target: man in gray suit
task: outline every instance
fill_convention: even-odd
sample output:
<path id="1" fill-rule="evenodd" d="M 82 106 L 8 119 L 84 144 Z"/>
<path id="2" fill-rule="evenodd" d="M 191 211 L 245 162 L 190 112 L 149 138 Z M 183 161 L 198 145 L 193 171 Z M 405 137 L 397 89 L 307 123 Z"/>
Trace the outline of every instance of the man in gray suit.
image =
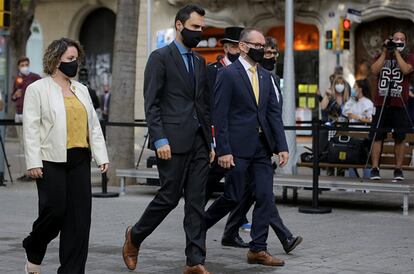
<path id="1" fill-rule="evenodd" d="M 165 47 L 154 51 L 150 56 L 146 66 L 144 78 L 144 90 L 145 110 L 150 138 L 150 147 L 156 152 L 158 168 L 161 186 L 156 196 L 148 206 L 140 219 L 135 225 L 127 228 L 126 237 L 123 250 L 123 256 L 126 266 L 131 270 L 136 268 L 139 249 L 141 244 L 176 206 L 183 194 L 185 201 L 184 229 L 186 234 L 186 249 L 187 265 L 184 270 L 185 274 L 199 273 L 204 274 L 210 273 L 204 267 L 206 252 L 205 244 L 206 226 L 204 217 L 205 189 L 209 168 L 209 164 L 214 158 L 214 151 L 212 147 L 210 112 L 210 95 L 207 81 L 205 60 L 191 50 L 201 40 L 202 30 L 205 26 L 204 19 L 205 12 L 199 5 L 189 4 L 178 11 L 175 19 L 176 37 L 172 43 Z"/>

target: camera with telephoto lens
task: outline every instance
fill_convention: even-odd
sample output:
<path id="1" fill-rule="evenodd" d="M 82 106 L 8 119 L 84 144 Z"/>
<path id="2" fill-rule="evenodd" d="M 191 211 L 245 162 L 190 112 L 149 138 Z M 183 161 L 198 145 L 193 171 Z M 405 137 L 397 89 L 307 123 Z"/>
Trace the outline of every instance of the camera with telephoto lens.
<path id="1" fill-rule="evenodd" d="M 404 43 L 398 43 L 394 42 L 392 38 L 389 38 L 384 44 L 383 46 L 387 48 L 387 50 L 393 50 L 398 47 L 404 47 Z"/>

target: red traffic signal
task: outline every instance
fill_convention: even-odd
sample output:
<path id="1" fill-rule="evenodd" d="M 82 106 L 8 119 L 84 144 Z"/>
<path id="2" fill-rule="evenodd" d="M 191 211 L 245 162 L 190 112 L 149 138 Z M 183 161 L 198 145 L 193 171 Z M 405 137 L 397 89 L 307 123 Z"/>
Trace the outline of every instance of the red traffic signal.
<path id="1" fill-rule="evenodd" d="M 342 24 L 344 30 L 350 30 L 351 26 L 351 21 L 348 19 L 343 19 Z"/>

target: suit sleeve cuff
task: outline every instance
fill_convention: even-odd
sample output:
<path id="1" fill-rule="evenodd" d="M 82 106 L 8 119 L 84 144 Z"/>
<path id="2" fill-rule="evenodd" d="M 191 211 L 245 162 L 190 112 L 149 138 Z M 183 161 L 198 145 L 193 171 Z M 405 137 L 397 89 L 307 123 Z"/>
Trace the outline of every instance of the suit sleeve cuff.
<path id="1" fill-rule="evenodd" d="M 157 149 L 165 145 L 168 145 L 169 144 L 168 139 L 164 138 L 163 138 L 161 139 L 160 139 L 154 142 L 154 145 L 156 149 Z"/>

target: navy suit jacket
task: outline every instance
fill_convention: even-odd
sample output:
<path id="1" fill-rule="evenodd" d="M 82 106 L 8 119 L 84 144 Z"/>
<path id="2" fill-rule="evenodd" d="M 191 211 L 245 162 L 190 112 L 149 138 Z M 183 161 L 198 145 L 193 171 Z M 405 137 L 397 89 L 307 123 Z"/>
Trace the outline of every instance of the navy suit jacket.
<path id="1" fill-rule="evenodd" d="M 238 60 L 226 68 L 222 69 L 218 75 L 215 87 L 215 102 L 213 112 L 213 123 L 215 127 L 216 135 L 216 152 L 218 156 L 229 154 L 242 158 L 251 157 L 255 154 L 259 140 L 258 135 L 259 127 L 263 131 L 270 151 L 268 152 L 278 153 L 284 151 L 288 151 L 281 115 L 281 107 L 278 105 L 276 95 L 271 80 L 271 76 L 269 72 L 258 66 L 259 94 L 259 104 L 257 105 L 250 80 L 242 64 Z"/>

